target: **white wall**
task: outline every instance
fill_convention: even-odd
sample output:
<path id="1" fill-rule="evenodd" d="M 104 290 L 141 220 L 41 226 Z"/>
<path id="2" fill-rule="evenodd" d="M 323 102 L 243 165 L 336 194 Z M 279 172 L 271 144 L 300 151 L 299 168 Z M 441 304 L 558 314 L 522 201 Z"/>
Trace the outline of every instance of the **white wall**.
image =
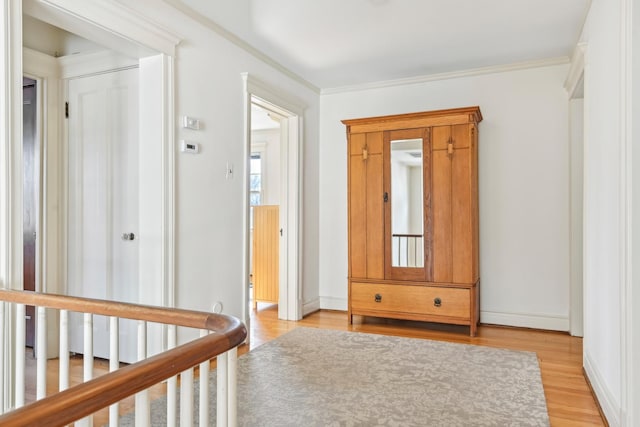
<path id="1" fill-rule="evenodd" d="M 304 114 L 303 157 L 302 169 L 304 174 L 303 221 L 302 302 L 317 299 L 317 224 L 313 219 L 317 210 L 318 163 L 318 128 L 319 98 L 318 94 L 262 62 L 203 25 L 176 11 L 163 2 L 148 0 L 128 4 L 184 39 L 177 48 L 175 63 L 176 83 L 176 120 L 185 114 L 199 119 L 202 127 L 198 131 L 180 128 L 177 123 L 177 140 L 188 139 L 201 144 L 201 152 L 197 155 L 176 154 L 176 300 L 178 307 L 209 311 L 217 300 L 223 302 L 223 313 L 242 316 L 242 290 L 243 176 L 245 169 L 243 138 L 243 84 L 241 73 L 246 72 L 302 101 L 307 107 Z M 225 179 L 226 162 L 234 164 L 234 175 L 232 179 Z"/>
<path id="2" fill-rule="evenodd" d="M 583 41 L 587 43 L 585 55 L 585 113 L 583 242 L 584 246 L 584 367 L 610 425 L 624 425 L 625 409 L 624 395 L 629 373 L 625 373 L 624 357 L 627 344 L 625 315 L 625 249 L 626 239 L 625 220 L 627 197 L 624 191 L 626 154 L 625 149 L 624 120 L 625 108 L 623 103 L 627 94 L 621 84 L 623 53 L 620 46 L 624 17 L 621 13 L 621 6 L 625 1 L 613 1 L 593 0 L 583 34 Z"/>
<path id="3" fill-rule="evenodd" d="M 77 35 L 73 34 L 27 15 L 23 16 L 23 45 L 29 48 L 54 57 L 99 51 L 105 49 L 98 45 Z"/>
<path id="4" fill-rule="evenodd" d="M 568 330 L 569 308 L 569 207 L 568 100 L 563 85 L 569 65 L 543 67 L 407 85 L 325 94 L 321 97 L 320 192 L 320 302 L 326 308 L 345 309 L 347 305 L 347 241 L 346 146 L 345 129 L 340 120 L 345 119 L 479 105 L 485 119 L 480 125 L 479 157 L 481 322 L 564 330 Z"/>
<path id="5" fill-rule="evenodd" d="M 640 423 L 640 369 L 635 361 L 640 360 L 640 310 L 636 310 L 640 305 L 640 292 L 636 291 L 631 293 L 626 303 L 630 329 L 627 334 L 629 341 L 625 341 L 628 349 L 627 360 L 630 370 L 626 379 L 627 383 L 628 394 L 626 411 L 628 415 L 627 425 L 632 425 Z M 637 115 L 640 110 L 640 83 L 638 79 L 640 75 L 640 32 L 634 30 L 631 49 L 632 59 L 631 65 L 632 73 L 632 85 L 630 93 L 632 98 L 631 113 Z M 632 244 L 631 259 L 631 286 L 636 290 L 640 289 L 640 226 L 634 225 L 632 221 L 631 239 Z M 632 167 L 631 198 L 631 212 L 632 220 L 640 217 L 640 175 L 636 166 L 635 172 Z M 636 147 L 640 144 L 640 120 L 632 120 L 631 138 Z M 637 0 L 634 0 L 632 19 L 633 27 L 640 28 L 640 8 Z M 640 149 L 633 149 L 628 160 L 634 165 L 640 165 Z"/>

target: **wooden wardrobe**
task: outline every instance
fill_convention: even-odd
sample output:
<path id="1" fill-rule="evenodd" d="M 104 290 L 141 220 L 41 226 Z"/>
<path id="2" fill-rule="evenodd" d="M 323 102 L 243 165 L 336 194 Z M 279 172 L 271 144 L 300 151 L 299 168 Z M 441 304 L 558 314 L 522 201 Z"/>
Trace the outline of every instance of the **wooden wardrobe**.
<path id="1" fill-rule="evenodd" d="M 468 325 L 470 333 L 474 337 L 479 319 L 478 204 L 478 123 L 483 119 L 478 106 L 455 109 L 370 118 L 343 120 L 347 128 L 348 146 L 348 242 L 349 288 L 348 297 L 349 323 L 357 315 Z"/>

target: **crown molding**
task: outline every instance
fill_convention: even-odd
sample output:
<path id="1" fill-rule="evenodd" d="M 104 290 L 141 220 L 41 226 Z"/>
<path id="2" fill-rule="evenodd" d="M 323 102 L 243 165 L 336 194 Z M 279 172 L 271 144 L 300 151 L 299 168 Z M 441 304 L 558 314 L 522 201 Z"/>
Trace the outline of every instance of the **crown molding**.
<path id="1" fill-rule="evenodd" d="M 40 19 L 49 16 L 59 20 L 62 27 L 69 27 L 75 32 L 84 36 L 87 31 L 96 36 L 102 30 L 101 38 L 113 36 L 126 40 L 142 48 L 151 49 L 151 52 L 140 51 L 137 56 L 146 56 L 150 53 L 158 52 L 173 56 L 175 55 L 175 47 L 180 43 L 181 38 L 152 22 L 148 18 L 123 4 L 112 2 L 92 0 L 25 0 L 25 13 Z"/>
<path id="2" fill-rule="evenodd" d="M 321 91 L 321 95 L 337 94 L 347 92 L 368 90 L 427 83 L 430 82 L 483 75 L 522 70 L 559 65 L 564 65 L 570 62 L 568 57 L 557 57 L 544 59 L 492 66 L 476 68 L 465 70 L 433 74 L 406 78 L 374 82 L 354 85 L 323 89 Z"/>
<path id="3" fill-rule="evenodd" d="M 571 99 L 573 97 L 579 84 L 583 77 L 585 65 L 585 53 L 587 44 L 583 42 L 577 44 L 575 48 L 571 59 L 569 72 L 565 81 L 564 87 Z"/>

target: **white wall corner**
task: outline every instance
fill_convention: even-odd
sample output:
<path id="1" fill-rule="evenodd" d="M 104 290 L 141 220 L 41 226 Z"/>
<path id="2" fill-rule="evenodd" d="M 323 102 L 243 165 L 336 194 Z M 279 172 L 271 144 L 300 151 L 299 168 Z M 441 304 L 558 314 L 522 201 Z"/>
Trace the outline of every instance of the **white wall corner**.
<path id="1" fill-rule="evenodd" d="M 319 310 L 320 310 L 320 299 L 318 298 L 313 299 L 313 300 L 303 303 L 303 317 L 308 315 Z"/>
<path id="2" fill-rule="evenodd" d="M 610 390 L 606 388 L 606 384 L 602 376 L 595 367 L 588 354 L 585 352 L 583 356 L 583 365 L 586 376 L 591 385 L 601 407 L 607 422 L 610 427 L 617 427 L 621 426 L 620 421 L 620 417 L 621 409 L 619 405 L 615 403 L 615 400 Z"/>
<path id="3" fill-rule="evenodd" d="M 319 296 L 320 305 L 320 309 L 342 311 L 347 311 L 348 307 L 348 303 L 346 298 L 339 298 L 327 296 Z"/>
<path id="4" fill-rule="evenodd" d="M 569 331 L 570 323 L 568 316 L 557 316 L 533 313 L 512 313 L 500 312 L 480 311 L 480 323 L 529 328 L 545 330 L 561 331 L 564 332 Z"/>
<path id="5" fill-rule="evenodd" d="M 587 44 L 584 41 L 576 45 L 571 59 L 569 71 L 565 80 L 564 87 L 571 98 L 583 77 L 585 65 L 585 53 Z"/>

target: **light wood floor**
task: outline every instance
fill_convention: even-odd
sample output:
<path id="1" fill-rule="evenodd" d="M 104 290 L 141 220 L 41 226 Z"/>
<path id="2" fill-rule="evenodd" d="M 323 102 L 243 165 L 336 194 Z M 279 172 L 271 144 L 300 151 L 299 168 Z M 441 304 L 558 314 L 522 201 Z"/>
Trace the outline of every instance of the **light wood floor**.
<path id="1" fill-rule="evenodd" d="M 552 426 L 605 426 L 600 414 L 594 398 L 582 373 L 582 339 L 563 333 L 490 326 L 480 326 L 476 337 L 468 337 L 468 327 L 428 324 L 417 322 L 401 321 L 355 316 L 353 325 L 348 325 L 346 312 L 322 311 L 311 314 L 299 322 L 277 320 L 277 306 L 259 304 L 257 312 L 251 317 L 250 332 L 252 349 L 293 329 L 300 326 L 353 331 L 463 343 L 516 350 L 537 352 L 550 420 Z"/>
<path id="2" fill-rule="evenodd" d="M 297 322 L 277 320 L 277 306 L 260 303 L 257 311 L 252 311 L 250 327 L 250 346 L 244 345 L 239 349 L 240 355 L 299 326 L 340 330 L 344 330 L 472 344 L 500 348 L 537 352 L 550 420 L 552 426 L 605 426 L 598 410 L 597 405 L 582 373 L 582 339 L 562 333 L 489 326 L 480 326 L 476 337 L 468 337 L 468 328 L 463 327 L 369 318 L 356 316 L 353 325 L 348 325 L 346 312 L 320 311 L 312 314 Z M 48 366 L 48 392 L 53 393 L 57 387 L 57 360 L 50 360 Z M 71 359 L 71 383 L 79 382 L 82 377 L 82 357 Z M 96 360 L 94 375 L 100 375 L 109 369 L 106 361 Z M 33 399 L 35 379 L 30 377 L 27 382 L 27 400 Z M 104 412 L 96 415 L 93 425 L 101 425 L 108 421 Z M 121 413 L 132 410 L 133 400 L 121 403 Z M 28 350 L 27 355 L 27 366 L 35 366 L 35 361 Z M 165 392 L 162 386 L 152 392 L 152 398 Z"/>

